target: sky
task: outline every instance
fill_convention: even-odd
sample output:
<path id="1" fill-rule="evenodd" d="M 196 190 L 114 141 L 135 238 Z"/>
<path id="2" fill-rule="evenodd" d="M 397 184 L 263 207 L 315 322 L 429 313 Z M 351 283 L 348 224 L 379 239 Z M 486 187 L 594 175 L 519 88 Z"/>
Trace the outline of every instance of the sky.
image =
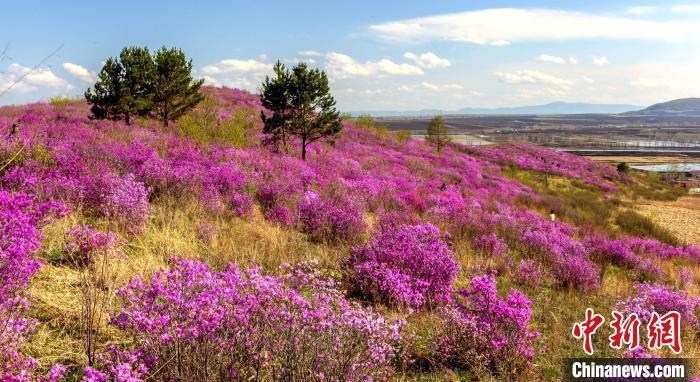
<path id="1" fill-rule="evenodd" d="M 129 45 L 148 46 L 152 51 L 166 45 L 181 48 L 193 61 L 195 77 L 204 78 L 207 84 L 256 90 L 277 60 L 291 66 L 302 60 L 327 72 L 332 91 L 342 111 L 381 110 L 459 109 L 465 107 L 502 107 L 540 104 L 555 101 L 631 104 L 643 106 L 683 97 L 700 96 L 700 2 L 682 1 L 406 1 L 195 1 L 24 1 L 8 0 L 3 2 L 0 26 L 0 105 L 44 101 L 52 97 L 81 95 L 93 83 L 104 61 Z"/>

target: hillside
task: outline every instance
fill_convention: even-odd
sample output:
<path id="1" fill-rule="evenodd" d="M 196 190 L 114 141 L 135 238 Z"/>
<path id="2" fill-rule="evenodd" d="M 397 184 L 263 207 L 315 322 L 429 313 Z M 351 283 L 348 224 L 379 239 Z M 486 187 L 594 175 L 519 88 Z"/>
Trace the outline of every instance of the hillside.
<path id="1" fill-rule="evenodd" d="M 686 193 L 650 174 L 618 172 L 616 168 L 569 154 L 523 144 L 482 147 L 450 146 L 438 153 L 424 142 L 378 128 L 363 128 L 350 118 L 337 138 L 311 144 L 306 162 L 301 160 L 297 143 L 279 151 L 262 145 L 259 97 L 241 90 L 209 87 L 204 89 L 210 100 L 166 130 L 155 120 L 140 119 L 129 126 L 120 121 L 91 120 L 84 101 L 65 100 L 0 108 L 0 279 L 0 322 L 13 322 L 0 333 L 0 376 L 39 375 L 64 370 L 68 380 L 100 381 L 117 380 L 264 380 L 557 380 L 561 375 L 561 357 L 583 357 L 582 342 L 570 336 L 573 323 L 583 320 L 586 306 L 609 318 L 613 309 L 648 320 L 651 310 L 682 312 L 684 357 L 698 359 L 700 352 L 692 341 L 699 330 L 700 247 L 682 241 L 633 209 L 637 200 L 672 200 Z M 595 339 L 596 357 L 621 357 L 631 352 L 609 348 L 605 329 Z M 654 352 L 668 357 L 669 349 Z"/>
<path id="2" fill-rule="evenodd" d="M 641 110 L 625 113 L 626 115 L 641 116 L 674 117 L 684 117 L 695 118 L 700 117 L 700 98 L 683 98 L 661 103 L 658 103 Z"/>

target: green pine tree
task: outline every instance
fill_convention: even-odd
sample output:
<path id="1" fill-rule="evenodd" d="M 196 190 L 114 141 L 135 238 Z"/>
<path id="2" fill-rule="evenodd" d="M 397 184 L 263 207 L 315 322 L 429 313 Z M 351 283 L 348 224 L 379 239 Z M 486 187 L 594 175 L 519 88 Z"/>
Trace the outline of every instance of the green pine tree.
<path id="1" fill-rule="evenodd" d="M 290 95 L 291 73 L 287 70 L 285 66 L 278 61 L 273 68 L 275 75 L 272 79 L 267 75 L 261 87 L 260 95 L 261 103 L 271 114 L 267 115 L 261 110 L 261 118 L 264 124 L 263 133 L 268 136 L 263 143 L 271 145 L 276 149 L 282 148 L 287 149 L 287 139 L 290 128 L 290 124 L 291 100 Z"/>
<path id="2" fill-rule="evenodd" d="M 109 58 L 99 73 L 98 80 L 94 86 L 94 90 L 89 87 L 84 96 L 91 107 L 91 119 L 102 119 L 119 120 L 124 116 L 124 112 L 122 99 L 123 89 L 123 68 L 118 60 L 113 58 Z"/>
<path id="3" fill-rule="evenodd" d="M 432 117 L 427 129 L 426 134 L 425 140 L 429 143 L 435 146 L 438 152 L 442 150 L 451 140 L 448 130 L 444 123 L 442 115 Z"/>
<path id="4" fill-rule="evenodd" d="M 153 82 L 155 71 L 155 67 L 153 59 L 147 47 L 124 47 L 120 54 L 120 63 L 123 68 L 122 89 L 121 99 L 122 107 L 126 124 L 130 124 L 131 116 L 147 116 L 154 110 L 153 97 Z"/>
<path id="5" fill-rule="evenodd" d="M 203 95 L 199 93 L 199 89 L 203 83 L 203 79 L 196 80 L 192 79 L 192 61 L 187 61 L 183 52 L 175 48 L 168 49 L 163 46 L 155 55 L 155 73 L 153 85 L 153 99 L 157 116 L 167 128 L 169 121 L 174 121 L 195 107 L 203 99 Z"/>
<path id="6" fill-rule="evenodd" d="M 301 62 L 293 68 L 291 77 L 290 92 L 292 108 L 292 114 L 291 133 L 300 139 L 302 151 L 301 156 L 305 161 L 308 145 L 320 139 L 335 135 L 343 129 L 340 114 L 335 107 L 336 102 L 330 94 L 329 84 L 327 74 L 317 69 L 309 69 L 306 63 Z"/>

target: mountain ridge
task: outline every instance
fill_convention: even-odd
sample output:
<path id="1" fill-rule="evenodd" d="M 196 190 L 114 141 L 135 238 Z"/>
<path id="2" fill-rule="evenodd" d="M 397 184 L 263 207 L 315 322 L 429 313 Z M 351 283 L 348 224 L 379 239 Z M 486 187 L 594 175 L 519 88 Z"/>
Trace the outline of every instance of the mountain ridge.
<path id="1" fill-rule="evenodd" d="M 544 104 L 524 106 L 489 108 L 475 108 L 467 107 L 454 110 L 428 109 L 401 111 L 378 110 L 374 111 L 350 111 L 349 113 L 354 116 L 366 114 L 377 117 L 382 116 L 420 116 L 441 114 L 448 115 L 509 115 L 528 114 L 549 115 L 572 114 L 617 114 L 636 111 L 644 108 L 642 106 L 627 104 L 611 104 L 555 101 Z"/>

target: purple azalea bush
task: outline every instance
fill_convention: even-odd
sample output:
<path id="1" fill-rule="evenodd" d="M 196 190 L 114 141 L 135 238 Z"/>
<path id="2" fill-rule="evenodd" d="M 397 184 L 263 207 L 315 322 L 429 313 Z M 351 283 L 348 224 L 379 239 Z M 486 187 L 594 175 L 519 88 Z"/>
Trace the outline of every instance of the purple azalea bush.
<path id="1" fill-rule="evenodd" d="M 381 229 L 373 234 L 371 239 L 363 245 L 354 248 L 342 267 L 346 270 L 346 283 L 353 292 L 375 302 L 417 308 L 449 302 L 453 284 L 460 269 L 448 244 L 449 235 L 430 224 L 414 225 L 403 225 Z"/>

